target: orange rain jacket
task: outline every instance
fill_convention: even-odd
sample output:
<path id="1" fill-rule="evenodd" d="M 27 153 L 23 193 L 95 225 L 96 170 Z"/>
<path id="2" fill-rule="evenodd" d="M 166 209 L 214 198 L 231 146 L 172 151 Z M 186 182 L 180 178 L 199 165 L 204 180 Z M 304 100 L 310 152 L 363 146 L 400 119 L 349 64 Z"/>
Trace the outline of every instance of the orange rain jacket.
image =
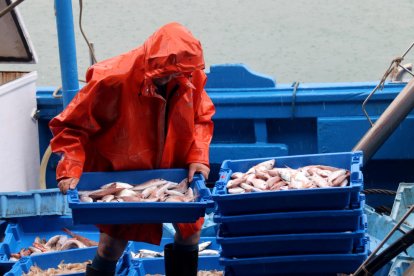
<path id="1" fill-rule="evenodd" d="M 80 178 L 83 171 L 107 171 L 167 168 L 184 168 L 195 162 L 209 165 L 209 147 L 213 132 L 213 124 L 211 118 L 216 110 L 204 89 L 206 77 L 203 71 L 204 63 L 201 45 L 186 28 L 177 23 L 171 23 L 162 27 L 149 37 L 143 45 L 124 54 L 98 63 L 89 68 L 86 75 L 87 85 L 81 89 L 63 112 L 50 121 L 49 125 L 54 136 L 51 142 L 53 152 L 63 154 L 56 171 L 57 180 L 71 177 Z M 115 238 L 126 240 L 134 240 L 159 244 L 162 234 L 162 224 L 135 224 L 133 225 L 99 225 L 100 230 Z M 168 82 L 165 98 L 158 94 L 152 79 L 170 75 L 176 73 L 183 73 Z M 184 239 L 201 229 L 204 219 L 200 218 L 195 224 L 177 224 Z"/>

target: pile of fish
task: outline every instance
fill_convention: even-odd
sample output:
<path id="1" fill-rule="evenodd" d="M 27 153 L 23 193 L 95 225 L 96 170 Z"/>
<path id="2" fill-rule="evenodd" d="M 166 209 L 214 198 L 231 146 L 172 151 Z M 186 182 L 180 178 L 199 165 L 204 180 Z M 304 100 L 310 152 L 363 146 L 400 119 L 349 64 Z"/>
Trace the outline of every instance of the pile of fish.
<path id="1" fill-rule="evenodd" d="M 192 189 L 189 185 L 188 179 L 186 178 L 179 183 L 172 182 L 162 179 L 153 179 L 137 185 L 132 185 L 120 182 L 115 182 L 104 185 L 98 190 L 90 191 L 79 191 L 80 201 L 83 202 L 189 202 L 194 201 L 195 197 Z"/>
<path id="2" fill-rule="evenodd" d="M 200 270 L 199 272 L 198 270 L 197 276 L 224 276 L 223 271 L 213 270 L 206 271 L 204 270 Z M 159 274 L 147 274 L 144 276 L 163 276 L 165 275 Z"/>
<path id="3" fill-rule="evenodd" d="M 297 169 L 293 169 L 288 167 L 284 168 L 275 168 L 275 159 L 273 159 L 258 164 L 250 168 L 246 173 L 238 172 L 233 173 L 226 186 L 229 194 L 237 194 L 249 192 L 260 192 L 294 189 L 322 188 L 333 187 L 344 187 L 348 184 L 350 173 L 348 170 L 322 165 L 311 165 L 303 167 Z"/>
<path id="4" fill-rule="evenodd" d="M 87 264 L 91 264 L 91 260 L 81 263 L 70 263 L 64 264 L 63 261 L 59 264 L 57 268 L 50 268 L 46 270 L 42 270 L 42 269 L 35 265 L 30 267 L 30 271 L 27 273 L 22 275 L 32 276 L 37 275 L 47 276 L 54 275 L 61 275 L 77 273 L 85 272 Z"/>
<path id="5" fill-rule="evenodd" d="M 133 259 L 142 258 L 150 258 L 163 257 L 164 255 L 164 251 L 160 252 L 144 249 L 140 249 L 137 253 L 131 252 L 131 255 Z M 218 250 L 209 249 L 207 248 L 211 245 L 211 241 L 205 241 L 207 242 L 200 243 L 198 247 L 199 247 L 199 256 L 207 256 L 218 255 L 220 254 Z"/>
<path id="6" fill-rule="evenodd" d="M 9 261 L 16 261 L 25 256 L 46 253 L 54 251 L 61 251 L 71 249 L 80 248 L 84 248 L 98 245 L 98 243 L 90 240 L 84 237 L 74 233 L 68 229 L 64 228 L 63 230 L 70 236 L 64 235 L 56 235 L 52 237 L 47 241 L 38 237 L 37 236 L 32 244 L 33 245 L 26 248 L 21 249 L 20 252 L 11 254 Z"/>

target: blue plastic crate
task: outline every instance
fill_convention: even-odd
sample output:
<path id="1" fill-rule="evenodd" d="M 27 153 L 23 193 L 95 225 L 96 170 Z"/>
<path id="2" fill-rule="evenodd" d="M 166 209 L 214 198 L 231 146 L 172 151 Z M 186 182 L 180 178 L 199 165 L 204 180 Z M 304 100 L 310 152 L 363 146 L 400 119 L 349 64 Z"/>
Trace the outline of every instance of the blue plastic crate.
<path id="1" fill-rule="evenodd" d="M 315 211 L 289 212 L 258 214 L 231 216 L 223 216 L 217 213 L 214 217 L 215 223 L 220 223 L 219 230 L 222 237 L 253 236 L 257 235 L 276 234 L 312 233 L 356 231 L 360 229 L 366 228 L 366 218 L 363 214 L 364 199 L 361 199 L 359 209 L 349 210 Z"/>
<path id="2" fill-rule="evenodd" d="M 164 259 L 141 259 L 141 261 L 131 267 L 127 275 L 130 276 L 144 276 L 148 274 L 165 274 Z M 199 258 L 198 263 L 198 270 L 216 270 L 223 271 L 224 269 L 219 262 L 219 256 L 214 257 L 206 258 Z"/>
<path id="3" fill-rule="evenodd" d="M 61 228 L 67 228 L 75 233 L 95 241 L 99 241 L 99 232 L 97 228 L 93 226 L 74 226 L 70 216 L 46 216 L 44 217 L 21 218 L 9 223 L 6 229 L 4 239 L 2 243 L 0 243 L 0 269 L 3 271 L 9 271 L 16 262 L 10 261 L 9 262 L 10 254 L 19 252 L 23 248 L 31 246 L 37 236 L 41 238 L 49 239 L 53 236 L 62 234 L 67 235 Z M 77 254 L 78 251 L 84 249 L 69 249 L 73 254 Z M 44 253 L 45 255 L 56 254 L 56 252 L 50 252 L 48 253 Z M 96 252 L 96 247 L 93 248 Z"/>
<path id="4" fill-rule="evenodd" d="M 260 236 L 247 236 L 224 238 L 218 233 L 217 241 L 222 247 L 221 256 L 229 258 L 235 257 L 238 258 L 266 256 L 287 255 L 321 254 L 334 253 L 358 253 L 363 251 L 367 242 L 365 235 L 365 230 L 360 230 L 356 232 L 326 233 L 298 234 L 266 235 Z"/>
<path id="5" fill-rule="evenodd" d="M 72 251 L 63 251 L 57 252 L 53 254 L 48 254 L 34 255 L 29 257 L 25 257 L 15 263 L 11 270 L 4 276 L 20 276 L 24 273 L 27 273 L 30 269 L 31 266 L 36 265 L 44 270 L 50 268 L 56 268 L 63 260 L 65 264 L 66 263 L 73 263 L 84 262 L 89 260 L 93 260 L 96 253 L 96 248 L 86 248 L 77 250 L 76 254 Z M 73 276 L 83 275 L 86 273 L 74 273 L 69 275 Z"/>
<path id="6" fill-rule="evenodd" d="M 211 198 L 210 190 L 206 187 L 204 177 L 200 174 L 196 174 L 189 187 L 192 187 L 197 198 L 195 202 L 132 202 L 102 203 L 94 202 L 92 203 L 80 202 L 78 193 L 76 189 L 68 192 L 68 198 L 69 206 L 72 210 L 72 214 L 75 224 L 116 224 L 139 223 L 195 222 L 200 217 L 204 217 L 207 208 L 211 208 L 214 204 Z M 161 178 L 175 182 L 179 182 L 188 176 L 187 170 L 181 169 L 166 169 L 162 170 L 150 170 L 134 171 L 83 173 L 77 189 L 82 190 L 94 190 L 105 184 L 116 181 L 125 182 L 132 184 L 141 183 L 152 179 Z"/>
<path id="7" fill-rule="evenodd" d="M 124 253 L 120 259 L 119 266 L 120 270 L 124 271 L 128 270 L 128 268 L 134 266 L 132 265 L 138 266 L 140 261 L 148 258 L 139 258 L 133 259 L 130 252 L 137 253 L 141 249 L 154 250 L 152 251 L 162 252 L 164 249 L 164 245 L 175 242 L 173 238 L 163 238 L 160 243 L 160 245 L 156 245 L 142 242 L 130 242 Z M 211 241 L 211 245 L 206 249 L 211 249 L 220 251 L 220 245 L 216 241 L 216 237 L 200 237 L 200 243 L 208 241 Z M 209 258 L 218 258 L 218 254 L 217 256 L 200 256 L 200 259 Z M 158 259 L 164 260 L 163 256 Z"/>
<path id="8" fill-rule="evenodd" d="M 68 206 L 66 196 L 62 195 L 59 189 L 32 190 L 27 192 L 14 192 L 0 193 L 0 219 L 21 217 L 55 215 L 70 215 L 71 211 Z"/>
<path id="9" fill-rule="evenodd" d="M 223 215 L 231 215 L 277 211 L 321 210 L 327 210 L 353 208 L 358 205 L 359 195 L 363 187 L 363 176 L 361 170 L 362 164 L 362 152 L 348 152 L 344 153 L 333 153 L 306 155 L 279 157 L 272 157 L 256 159 L 234 160 L 228 160 L 224 161 L 221 167 L 219 180 L 217 181 L 213 190 L 213 197 L 219 212 Z M 326 165 L 346 169 L 351 172 L 350 179 L 350 183 L 345 187 L 321 188 L 297 190 L 289 190 L 236 194 L 228 194 L 226 186 L 233 172 L 245 172 L 251 167 L 259 163 L 271 159 L 276 159 L 276 167 L 283 167 L 287 166 L 294 169 L 309 165 Z"/>
<path id="10" fill-rule="evenodd" d="M 253 275 L 258 276 L 289 275 L 336 275 L 336 273 L 353 273 L 362 263 L 367 257 L 367 249 L 364 252 L 355 254 L 330 254 L 308 255 L 280 256 L 253 258 L 232 259 L 226 258 L 220 258 L 219 263 L 225 267 L 225 276 L 234 276 L 232 275 L 242 276 Z"/>

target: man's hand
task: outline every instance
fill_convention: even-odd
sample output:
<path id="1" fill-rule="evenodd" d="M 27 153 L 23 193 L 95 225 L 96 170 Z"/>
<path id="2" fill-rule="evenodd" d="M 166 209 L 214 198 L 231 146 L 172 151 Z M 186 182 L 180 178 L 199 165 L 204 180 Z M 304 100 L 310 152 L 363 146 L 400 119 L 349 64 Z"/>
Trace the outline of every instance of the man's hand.
<path id="1" fill-rule="evenodd" d="M 196 172 L 202 173 L 201 174 L 205 177 L 203 178 L 207 179 L 210 171 L 209 167 L 201 163 L 191 163 L 189 166 L 188 178 L 189 182 L 191 182 L 195 173 Z"/>
<path id="2" fill-rule="evenodd" d="M 77 178 L 67 178 L 59 181 L 58 186 L 60 190 L 63 194 L 66 194 L 69 189 L 75 189 L 79 181 L 79 179 Z"/>

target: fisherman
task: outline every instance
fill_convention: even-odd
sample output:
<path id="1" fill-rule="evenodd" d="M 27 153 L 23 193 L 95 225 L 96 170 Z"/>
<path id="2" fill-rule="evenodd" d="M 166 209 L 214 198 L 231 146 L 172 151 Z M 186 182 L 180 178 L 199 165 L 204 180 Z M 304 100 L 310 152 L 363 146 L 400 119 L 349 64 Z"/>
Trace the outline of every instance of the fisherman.
<path id="1" fill-rule="evenodd" d="M 87 83 L 77 94 L 65 110 L 53 119 L 49 125 L 54 136 L 51 142 L 52 151 L 62 155 L 56 171 L 58 186 L 63 193 L 75 188 L 83 172 L 178 168 L 188 168 L 188 179 L 192 180 L 195 172 L 201 172 L 207 179 L 209 172 L 209 147 L 213 131 L 212 116 L 216 110 L 204 89 L 206 78 L 201 44 L 185 27 L 177 23 L 170 23 L 160 28 L 139 47 L 113 58 L 98 63 L 89 68 L 86 75 Z M 99 225 L 100 235 L 98 250 L 91 265 L 87 266 L 86 275 L 114 275 L 116 264 L 123 252 L 129 240 L 159 244 L 162 236 L 162 224 L 131 224 L 127 225 Z M 174 243 L 165 246 L 165 264 L 166 274 L 179 276 L 196 275 L 198 260 L 198 243 L 204 218 L 200 217 L 195 223 L 178 223 L 173 226 L 176 230 Z"/>

